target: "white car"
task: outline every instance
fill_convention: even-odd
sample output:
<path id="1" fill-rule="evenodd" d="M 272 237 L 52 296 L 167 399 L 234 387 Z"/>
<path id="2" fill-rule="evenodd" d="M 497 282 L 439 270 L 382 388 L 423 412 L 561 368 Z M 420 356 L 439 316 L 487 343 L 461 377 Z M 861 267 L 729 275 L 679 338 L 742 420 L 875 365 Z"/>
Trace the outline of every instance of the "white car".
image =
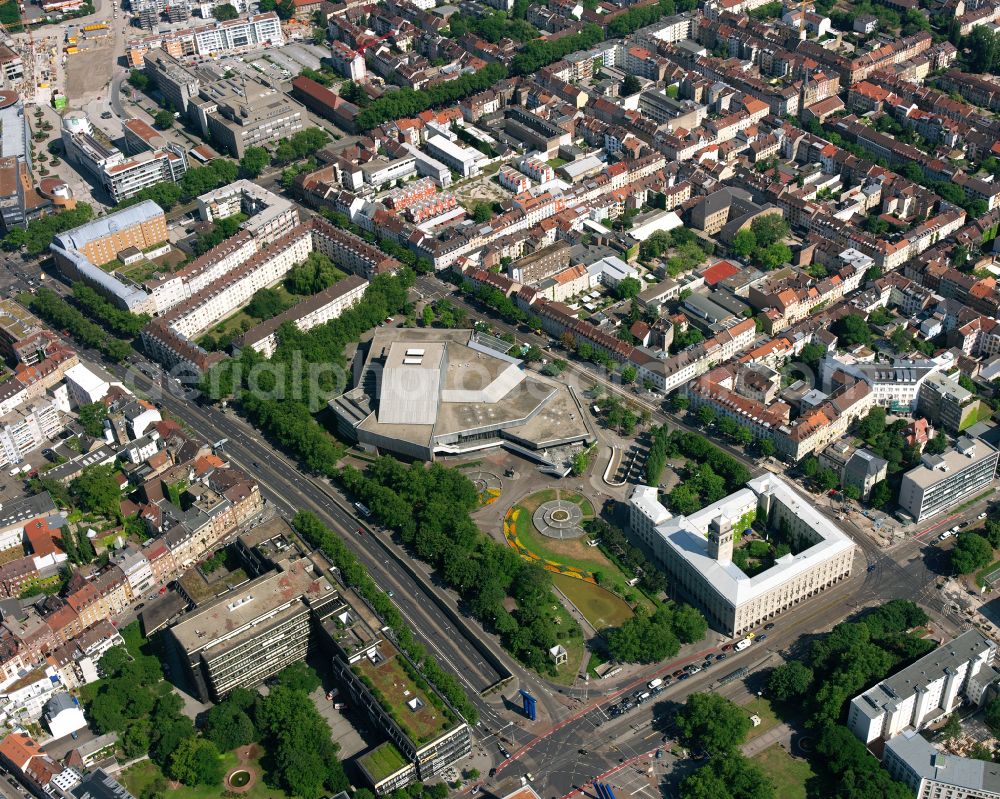
<path id="1" fill-rule="evenodd" d="M 977 517 L 978 520 L 981 520 L 986 519 L 988 514 L 985 512 L 981 512 Z"/>
<path id="2" fill-rule="evenodd" d="M 942 533 L 939 537 L 939 541 L 943 541 L 951 537 L 955 534 L 953 530 L 949 530 Z"/>

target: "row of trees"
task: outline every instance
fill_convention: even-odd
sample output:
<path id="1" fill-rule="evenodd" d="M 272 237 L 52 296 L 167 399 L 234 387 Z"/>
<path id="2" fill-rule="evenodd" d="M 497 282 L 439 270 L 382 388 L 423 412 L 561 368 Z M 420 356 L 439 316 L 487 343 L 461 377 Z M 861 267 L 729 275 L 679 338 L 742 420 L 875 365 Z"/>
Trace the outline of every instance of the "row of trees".
<path id="1" fill-rule="evenodd" d="M 572 631 L 558 629 L 548 608 L 559 603 L 552 594 L 550 574 L 537 564 L 523 561 L 513 549 L 483 534 L 469 515 L 479 506 L 475 486 L 460 472 L 433 463 L 428 469 L 421 463 L 406 466 L 390 457 L 380 457 L 363 472 L 345 466 L 340 478 L 348 492 L 372 509 L 382 524 L 396 532 L 404 544 L 418 557 L 437 569 L 444 583 L 459 593 L 473 615 L 488 629 L 496 631 L 504 648 L 526 665 L 542 674 L 554 671 L 547 651 Z M 516 610 L 507 610 L 508 597 L 516 602 Z"/>
<path id="2" fill-rule="evenodd" d="M 324 553 L 337 567 L 343 580 L 359 593 L 393 632 L 398 646 L 416 666 L 418 670 L 470 724 L 475 725 L 478 720 L 478 712 L 457 680 L 450 674 L 443 671 L 437 663 L 414 638 L 410 627 L 394 604 L 376 584 L 365 567 L 345 544 L 343 540 L 328 528 L 312 513 L 301 511 L 292 519 L 292 525 L 298 534 L 307 542 Z M 418 687 L 426 687 L 418 682 Z"/>
<path id="3" fill-rule="evenodd" d="M 228 359 L 216 365 L 203 377 L 201 391 L 213 400 L 234 397 L 256 426 L 296 455 L 313 473 L 335 476 L 342 448 L 314 418 L 313 413 L 325 406 L 326 399 L 344 389 L 344 347 L 387 317 L 403 310 L 408 304 L 407 291 L 413 280 L 412 272 L 402 269 L 397 275 L 377 275 L 370 283 L 361 301 L 336 319 L 305 332 L 300 331 L 291 323 L 284 323 L 277 331 L 279 346 L 265 369 L 265 359 L 252 348 L 244 348 L 239 359 Z"/>
<path id="4" fill-rule="evenodd" d="M 3 238 L 3 248 L 9 251 L 15 251 L 24 246 L 29 255 L 37 255 L 47 250 L 55 235 L 90 221 L 93 216 L 93 209 L 88 203 L 78 202 L 75 208 L 44 216 L 29 223 L 26 228 L 12 227 Z"/>
<path id="5" fill-rule="evenodd" d="M 646 6 L 636 6 L 623 13 L 617 14 L 613 20 L 606 26 L 606 38 L 621 38 L 641 28 L 654 23 L 664 16 L 669 16 L 679 12 L 691 10 L 698 6 L 696 0 L 659 0 L 658 4 Z"/>
<path id="6" fill-rule="evenodd" d="M 90 321 L 79 311 L 48 288 L 42 287 L 27 301 L 29 309 L 58 330 L 66 330 L 75 339 L 85 346 L 98 349 L 109 360 L 116 362 L 124 361 L 132 351 L 129 344 L 117 338 L 109 337 L 100 326 Z"/>
<path id="7" fill-rule="evenodd" d="M 454 80 L 444 82 L 423 90 L 404 88 L 386 95 L 373 102 L 359 113 L 356 119 L 356 124 L 359 130 L 369 130 L 385 122 L 403 117 L 410 117 L 430 108 L 453 104 L 463 98 L 484 90 L 507 77 L 507 70 L 502 64 L 492 63 L 479 72 L 464 75 Z"/>
<path id="8" fill-rule="evenodd" d="M 602 550 L 618 563 L 625 572 L 637 576 L 639 580 L 638 587 L 648 594 L 654 596 L 667 590 L 667 584 L 662 570 L 651 563 L 642 550 L 632 545 L 622 530 L 600 518 L 594 518 L 585 523 L 585 528 L 590 537 L 598 541 Z M 599 585 L 604 582 L 600 573 L 594 576 Z"/>
<path id="9" fill-rule="evenodd" d="M 120 309 L 93 289 L 81 282 L 76 282 L 73 288 L 73 301 L 79 308 L 93 320 L 107 329 L 114 335 L 131 338 L 136 336 L 150 320 L 150 316 L 146 314 L 136 314 Z"/>

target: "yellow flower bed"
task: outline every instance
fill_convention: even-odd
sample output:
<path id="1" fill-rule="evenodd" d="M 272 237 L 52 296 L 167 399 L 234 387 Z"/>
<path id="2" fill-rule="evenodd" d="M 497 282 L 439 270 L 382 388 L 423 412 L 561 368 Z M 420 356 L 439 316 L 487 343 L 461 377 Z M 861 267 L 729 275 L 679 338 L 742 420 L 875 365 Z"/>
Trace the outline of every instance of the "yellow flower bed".
<path id="1" fill-rule="evenodd" d="M 523 559 L 540 563 L 548 571 L 596 584 L 596 580 L 590 572 L 574 567 L 567 566 L 556 561 L 545 559 L 530 550 L 519 540 L 516 527 L 518 518 L 522 510 L 517 507 L 512 507 L 505 516 L 503 523 L 503 530 L 505 539 L 511 547 L 515 549 Z"/>

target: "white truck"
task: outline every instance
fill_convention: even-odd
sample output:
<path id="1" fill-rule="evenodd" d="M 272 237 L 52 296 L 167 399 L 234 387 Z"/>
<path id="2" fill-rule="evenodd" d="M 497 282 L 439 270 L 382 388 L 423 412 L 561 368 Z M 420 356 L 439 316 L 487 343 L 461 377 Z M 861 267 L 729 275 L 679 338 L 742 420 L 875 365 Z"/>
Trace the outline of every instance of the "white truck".
<path id="1" fill-rule="evenodd" d="M 751 646 L 752 640 L 745 638 L 735 644 L 734 649 L 737 652 L 742 651 Z"/>
<path id="2" fill-rule="evenodd" d="M 663 685 L 663 678 L 655 678 L 648 683 L 646 687 L 650 690 L 653 690 Z"/>

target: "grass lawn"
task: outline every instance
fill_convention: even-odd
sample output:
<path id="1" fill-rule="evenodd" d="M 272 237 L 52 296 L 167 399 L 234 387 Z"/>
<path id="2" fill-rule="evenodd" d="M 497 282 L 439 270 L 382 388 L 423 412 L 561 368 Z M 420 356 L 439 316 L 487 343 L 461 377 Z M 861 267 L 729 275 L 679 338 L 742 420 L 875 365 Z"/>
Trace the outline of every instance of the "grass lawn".
<path id="1" fill-rule="evenodd" d="M 970 413 L 965 422 L 960 429 L 964 430 L 980 421 L 985 421 L 990 419 L 992 414 L 992 410 L 989 405 L 979 399 L 977 408 Z"/>
<path id="2" fill-rule="evenodd" d="M 288 799 L 288 795 L 279 788 L 269 786 L 264 783 L 264 770 L 260 763 L 265 753 L 257 745 L 256 756 L 248 760 L 248 768 L 255 773 L 257 778 L 253 786 L 247 792 L 238 794 L 249 799 Z M 139 796 L 143 790 L 159 777 L 163 777 L 161 769 L 150 761 L 143 761 L 126 770 L 121 780 L 134 796 Z M 181 786 L 169 789 L 170 799 L 220 799 L 227 795 L 232 796 L 224 785 L 212 787 L 201 786 L 193 787 Z M 236 767 L 238 762 L 234 753 L 230 752 L 223 755 L 226 772 Z"/>
<path id="3" fill-rule="evenodd" d="M 807 799 L 806 782 L 816 774 L 806 760 L 791 756 L 785 749 L 776 744 L 752 758 L 753 762 L 760 766 L 775 785 L 774 795 L 783 799 Z"/>
<path id="4" fill-rule="evenodd" d="M 359 760 L 375 782 L 378 782 L 393 774 L 408 763 L 407 761 L 391 741 L 387 741 L 363 756 Z"/>
<path id="5" fill-rule="evenodd" d="M 601 630 L 607 627 L 618 626 L 633 615 L 632 610 L 626 602 L 606 589 L 588 582 L 563 575 L 555 574 L 552 581 L 570 600 L 585 617 L 595 629 Z"/>
<path id="6" fill-rule="evenodd" d="M 619 569 L 596 547 L 587 547 L 584 538 L 562 540 L 549 538 L 541 535 L 535 528 L 531 519 L 531 511 L 521 504 L 515 525 L 516 534 L 521 544 L 530 551 L 545 559 L 590 572 L 602 571 L 611 579 L 624 579 Z"/>
<path id="7" fill-rule="evenodd" d="M 776 715 L 769 701 L 761 696 L 744 705 L 740 706 L 747 716 L 756 715 L 760 717 L 761 723 L 759 726 L 751 728 L 747 736 L 747 741 L 759 736 L 779 725 L 781 722 Z"/>
<path id="8" fill-rule="evenodd" d="M 555 489 L 545 489 L 530 495 L 520 502 L 521 507 L 525 508 L 529 514 L 533 513 L 539 506 L 556 498 L 556 493 Z"/>
<path id="9" fill-rule="evenodd" d="M 554 170 L 569 162 L 564 159 L 556 157 L 547 161 L 547 162 Z"/>
<path id="10" fill-rule="evenodd" d="M 548 677 L 554 682 L 565 685 L 571 685 L 576 681 L 584 653 L 585 647 L 581 629 L 565 607 L 553 597 L 555 604 L 550 610 L 557 622 L 556 626 L 560 630 L 570 630 L 570 635 L 557 640 L 567 651 L 567 662 L 558 668 L 555 677 Z"/>

